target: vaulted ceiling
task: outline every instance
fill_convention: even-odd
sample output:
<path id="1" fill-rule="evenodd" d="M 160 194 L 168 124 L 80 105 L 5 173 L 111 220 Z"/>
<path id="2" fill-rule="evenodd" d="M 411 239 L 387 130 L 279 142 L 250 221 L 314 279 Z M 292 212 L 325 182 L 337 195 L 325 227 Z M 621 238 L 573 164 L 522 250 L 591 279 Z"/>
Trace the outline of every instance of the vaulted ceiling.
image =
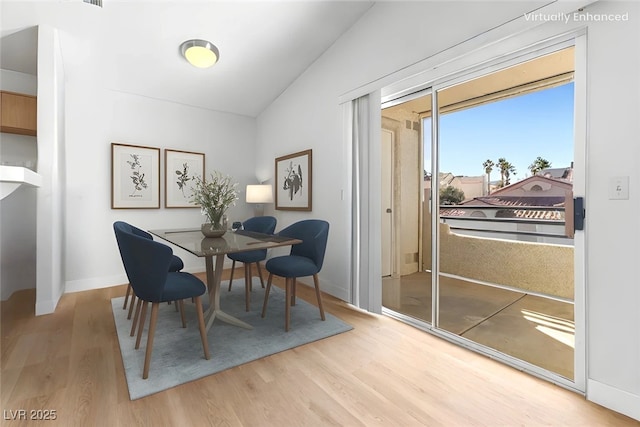
<path id="1" fill-rule="evenodd" d="M 77 0 L 39 1 L 4 1 L 0 2 L 0 68 L 36 75 L 37 25 L 47 25 L 59 29 L 59 43 L 68 82 L 88 78 L 100 81 L 103 88 L 210 109 L 256 117 L 373 5 L 372 1 L 199 1 L 195 0 L 151 1 L 125 1 L 103 0 L 103 8 Z M 220 62 L 211 68 L 199 69 L 191 66 L 180 56 L 179 47 L 182 42 L 194 38 L 207 39 L 220 49 Z"/>

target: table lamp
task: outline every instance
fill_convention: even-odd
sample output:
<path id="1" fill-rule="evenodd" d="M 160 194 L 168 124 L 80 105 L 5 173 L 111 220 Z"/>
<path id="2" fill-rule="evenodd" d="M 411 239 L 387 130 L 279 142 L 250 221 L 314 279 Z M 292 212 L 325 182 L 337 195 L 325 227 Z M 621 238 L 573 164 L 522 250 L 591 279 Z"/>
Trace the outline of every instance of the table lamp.
<path id="1" fill-rule="evenodd" d="M 249 203 L 255 204 L 255 216 L 264 216 L 264 203 L 273 203 L 273 197 L 272 186 L 269 184 L 261 184 L 259 185 L 246 185 L 246 202 Z"/>

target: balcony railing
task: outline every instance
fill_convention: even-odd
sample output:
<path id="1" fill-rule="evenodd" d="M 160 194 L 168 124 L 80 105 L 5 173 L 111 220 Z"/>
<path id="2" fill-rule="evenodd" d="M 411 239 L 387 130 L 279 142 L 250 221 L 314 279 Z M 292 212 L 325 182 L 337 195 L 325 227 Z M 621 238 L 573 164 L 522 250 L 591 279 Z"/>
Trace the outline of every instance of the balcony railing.
<path id="1" fill-rule="evenodd" d="M 453 205 L 451 206 L 441 206 L 440 211 L 441 222 L 448 225 L 452 232 L 463 235 L 521 241 L 530 241 L 542 243 L 573 245 L 573 239 L 565 235 L 565 212 L 563 207 L 529 206 L 475 206 Z"/>
<path id="2" fill-rule="evenodd" d="M 548 233 L 529 233 L 488 230 L 452 228 L 445 218 L 440 226 L 440 272 L 444 274 L 521 290 L 568 300 L 573 299 L 574 291 L 573 267 L 574 257 L 574 249 L 568 238 L 561 236 L 548 238 Z M 503 221 L 488 221 L 494 225 L 506 223 Z M 519 224 L 536 226 L 539 224 Z M 561 243 L 554 242 L 557 238 Z M 513 220 L 507 224 L 514 224 Z"/>

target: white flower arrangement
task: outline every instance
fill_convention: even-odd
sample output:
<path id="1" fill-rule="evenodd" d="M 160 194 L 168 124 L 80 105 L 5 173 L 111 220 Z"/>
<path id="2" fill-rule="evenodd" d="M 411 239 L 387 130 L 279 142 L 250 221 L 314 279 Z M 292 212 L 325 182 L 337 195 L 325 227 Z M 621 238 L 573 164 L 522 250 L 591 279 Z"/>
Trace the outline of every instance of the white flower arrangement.
<path id="1" fill-rule="evenodd" d="M 191 188 L 193 192 L 191 203 L 200 205 L 202 214 L 206 217 L 208 222 L 217 226 L 222 226 L 223 217 L 228 208 L 235 205 L 238 198 L 238 191 L 237 189 L 238 183 L 233 183 L 231 177 L 222 175 L 220 172 L 216 171 L 211 174 L 211 179 L 207 181 L 197 176 L 193 180 L 195 186 Z"/>

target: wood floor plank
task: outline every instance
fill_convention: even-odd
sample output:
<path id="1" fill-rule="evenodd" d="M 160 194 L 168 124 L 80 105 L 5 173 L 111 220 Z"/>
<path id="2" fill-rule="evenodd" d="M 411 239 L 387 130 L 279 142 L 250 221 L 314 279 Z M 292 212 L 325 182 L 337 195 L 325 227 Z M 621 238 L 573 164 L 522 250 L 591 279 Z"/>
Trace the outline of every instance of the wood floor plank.
<path id="1" fill-rule="evenodd" d="M 58 419 L 46 422 L 33 420 L 5 421 L 6 425 L 97 426 L 313 426 L 593 426 L 640 426 L 639 422 L 589 402 L 580 395 L 524 373 L 390 318 L 366 313 L 328 295 L 323 295 L 324 309 L 354 326 L 352 331 L 283 352 L 134 401 L 130 401 L 109 299 L 126 294 L 126 285 L 64 295 L 54 315 L 34 317 L 35 291 L 18 291 L 0 306 L 1 351 L 0 394 L 3 410 L 55 410 Z M 299 284 L 296 295 L 315 305 L 316 300 L 313 288 Z M 242 279 L 241 268 L 235 275 Z M 273 284 L 283 287 L 281 280 Z"/>

